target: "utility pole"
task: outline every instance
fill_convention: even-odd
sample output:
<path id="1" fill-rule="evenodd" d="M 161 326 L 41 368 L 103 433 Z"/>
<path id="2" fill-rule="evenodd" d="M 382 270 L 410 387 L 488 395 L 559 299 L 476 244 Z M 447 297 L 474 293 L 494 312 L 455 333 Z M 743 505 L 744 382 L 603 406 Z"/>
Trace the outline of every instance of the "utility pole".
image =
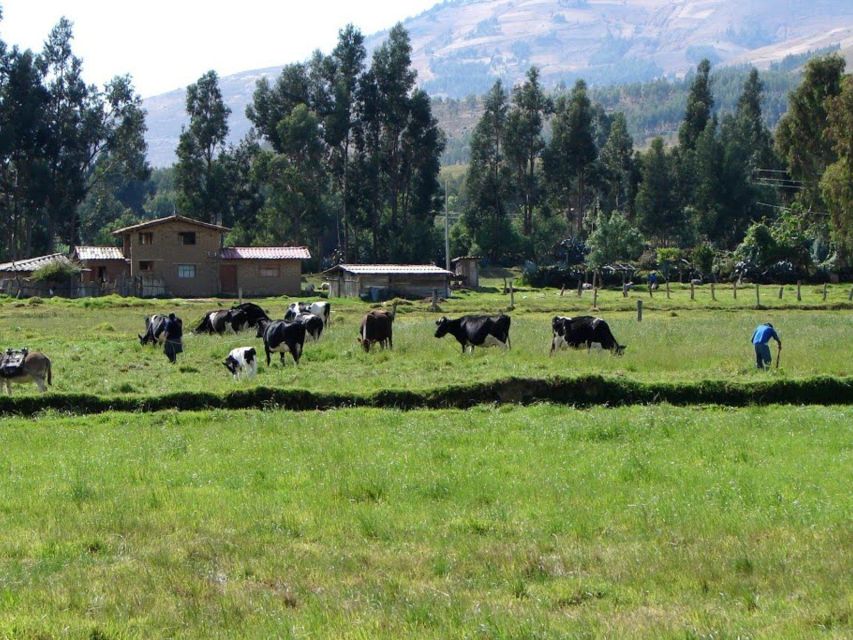
<path id="1" fill-rule="evenodd" d="M 449 222 L 448 199 L 447 179 L 445 182 L 445 219 L 444 232 L 445 248 L 446 266 L 446 270 L 450 271 L 449 240 Z"/>

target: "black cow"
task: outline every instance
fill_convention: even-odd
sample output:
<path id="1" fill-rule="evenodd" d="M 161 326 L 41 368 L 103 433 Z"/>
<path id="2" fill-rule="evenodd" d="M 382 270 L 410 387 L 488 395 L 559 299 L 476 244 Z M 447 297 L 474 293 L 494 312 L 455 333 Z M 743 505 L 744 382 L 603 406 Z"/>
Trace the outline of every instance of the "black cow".
<path id="1" fill-rule="evenodd" d="M 150 316 L 145 316 L 145 333 L 138 336 L 141 345 L 151 344 L 153 345 L 162 344 L 165 340 L 165 336 L 164 332 L 167 315 L 155 314 Z"/>
<path id="2" fill-rule="evenodd" d="M 258 326 L 257 337 L 263 339 L 268 367 L 271 361 L 271 353 L 279 353 L 283 365 L 285 360 L 284 355 L 289 352 L 297 365 L 301 357 L 306 333 L 305 325 L 297 322 L 287 322 L 282 320 L 270 321 L 269 322 L 261 320 Z"/>
<path id="3" fill-rule="evenodd" d="M 469 347 L 472 352 L 475 346 L 500 346 L 505 349 L 510 349 L 510 341 L 509 334 L 511 318 L 502 314 L 496 317 L 468 315 L 453 320 L 443 317 L 436 322 L 437 328 L 435 337 L 440 338 L 449 333 L 455 337 L 462 347 L 463 355 Z"/>
<path id="4" fill-rule="evenodd" d="M 361 345 L 365 352 L 369 352 L 372 344 L 379 344 L 383 349 L 387 346 L 389 349 L 393 349 L 393 324 L 395 315 L 386 311 L 380 310 L 373 310 L 364 315 L 361 324 L 357 340 Z"/>
<path id="5" fill-rule="evenodd" d="M 618 344 L 606 321 L 600 318 L 589 316 L 569 317 L 555 316 L 552 321 L 553 334 L 550 354 L 553 355 L 554 351 L 564 346 L 569 346 L 575 348 L 580 348 L 584 346 L 589 350 L 593 344 L 600 344 L 603 349 L 608 349 L 615 355 L 622 355 L 627 346 Z"/>
<path id="6" fill-rule="evenodd" d="M 270 319 L 266 312 L 257 304 L 247 302 L 232 306 L 232 311 L 241 310 L 246 314 L 246 316 L 248 327 L 254 328 L 257 327 L 259 321 L 263 320 L 270 321 Z"/>
<path id="7" fill-rule="evenodd" d="M 310 336 L 313 341 L 318 341 L 322 334 L 325 326 L 323 321 L 319 316 L 309 313 L 300 313 L 294 317 L 292 316 L 292 321 L 305 325 L 307 335 Z"/>
<path id="8" fill-rule="evenodd" d="M 241 309 L 230 309 L 228 310 L 219 310 L 207 313 L 193 332 L 195 333 L 222 334 L 230 328 L 236 334 L 248 325 L 248 317 L 246 312 Z"/>

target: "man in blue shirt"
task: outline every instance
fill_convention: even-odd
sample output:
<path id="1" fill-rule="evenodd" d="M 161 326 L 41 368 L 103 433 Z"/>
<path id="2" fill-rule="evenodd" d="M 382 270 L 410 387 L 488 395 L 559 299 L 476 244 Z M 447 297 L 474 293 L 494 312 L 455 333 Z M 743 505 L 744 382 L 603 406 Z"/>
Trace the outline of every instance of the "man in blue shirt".
<path id="1" fill-rule="evenodd" d="M 757 368 L 762 369 L 770 366 L 772 360 L 770 348 L 768 344 L 771 338 L 777 341 L 779 350 L 781 351 L 782 343 L 772 324 L 767 323 L 760 325 L 756 328 L 752 337 L 752 342 L 755 349 Z"/>

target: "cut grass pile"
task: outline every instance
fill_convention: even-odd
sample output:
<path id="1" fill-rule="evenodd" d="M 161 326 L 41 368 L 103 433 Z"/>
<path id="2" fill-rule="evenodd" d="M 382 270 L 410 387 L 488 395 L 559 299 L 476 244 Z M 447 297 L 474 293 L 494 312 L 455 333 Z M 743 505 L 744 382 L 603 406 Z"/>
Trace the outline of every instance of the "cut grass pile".
<path id="1" fill-rule="evenodd" d="M 7 304 L 0 307 L 0 346 L 43 350 L 53 361 L 54 392 L 95 394 L 100 396 L 165 394 L 179 392 L 208 392 L 222 395 L 234 390 L 267 387 L 365 395 L 385 390 L 420 391 L 513 378 L 546 378 L 597 374 L 645 382 L 754 381 L 776 378 L 793 379 L 825 375 L 838 377 L 851 376 L 853 313 L 842 311 L 670 311 L 648 312 L 640 324 L 632 313 L 603 312 L 619 342 L 629 345 L 625 357 L 617 358 L 594 351 L 565 351 L 549 358 L 552 313 L 512 312 L 512 349 L 506 353 L 493 348 L 462 356 L 457 342 L 450 335 L 440 340 L 433 337 L 438 314 L 401 306 L 394 329 L 394 350 L 364 353 L 356 342 L 360 320 L 368 304 L 340 306 L 333 300 L 332 324 L 319 343 L 307 343 L 300 367 L 281 366 L 275 358 L 271 367 L 262 362 L 256 381 L 234 383 L 221 363 L 232 347 L 247 345 L 263 348 L 252 332 L 222 336 L 187 335 L 178 366 L 171 366 L 160 349 L 137 344 L 145 313 L 176 310 L 184 319 L 187 332 L 204 311 L 216 308 L 216 302 L 157 301 L 155 307 L 95 309 L 57 304 L 16 307 Z M 756 324 L 770 319 L 785 341 L 781 370 L 755 372 L 750 336 Z M 283 314 L 286 301 L 266 301 L 265 306 L 277 318 Z M 35 386 L 17 387 L 15 393 L 35 394 Z"/>
<path id="2" fill-rule="evenodd" d="M 63 637 L 528 638 L 597 637 L 666 638 L 843 638 L 852 634 L 850 469 L 853 462 L 853 408 L 682 409 L 665 406 L 580 411 L 545 406 L 421 412 L 353 410 L 297 414 L 275 411 L 133 414 L 112 413 L 84 418 L 45 414 L 37 421 L 0 419 L 0 637 L 29 638 Z"/>

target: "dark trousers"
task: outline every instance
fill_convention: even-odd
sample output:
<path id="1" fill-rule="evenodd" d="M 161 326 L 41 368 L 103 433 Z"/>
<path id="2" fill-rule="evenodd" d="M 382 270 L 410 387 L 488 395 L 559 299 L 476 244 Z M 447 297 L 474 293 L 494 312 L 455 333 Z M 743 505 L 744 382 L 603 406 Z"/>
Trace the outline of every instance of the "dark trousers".
<path id="1" fill-rule="evenodd" d="M 176 340 L 166 340 L 164 344 L 164 352 L 171 363 L 175 364 L 177 354 L 182 353 L 182 344 L 180 339 Z"/>
<path id="2" fill-rule="evenodd" d="M 770 366 L 772 361 L 771 351 L 768 344 L 755 344 L 756 364 L 758 369 L 763 369 Z"/>

